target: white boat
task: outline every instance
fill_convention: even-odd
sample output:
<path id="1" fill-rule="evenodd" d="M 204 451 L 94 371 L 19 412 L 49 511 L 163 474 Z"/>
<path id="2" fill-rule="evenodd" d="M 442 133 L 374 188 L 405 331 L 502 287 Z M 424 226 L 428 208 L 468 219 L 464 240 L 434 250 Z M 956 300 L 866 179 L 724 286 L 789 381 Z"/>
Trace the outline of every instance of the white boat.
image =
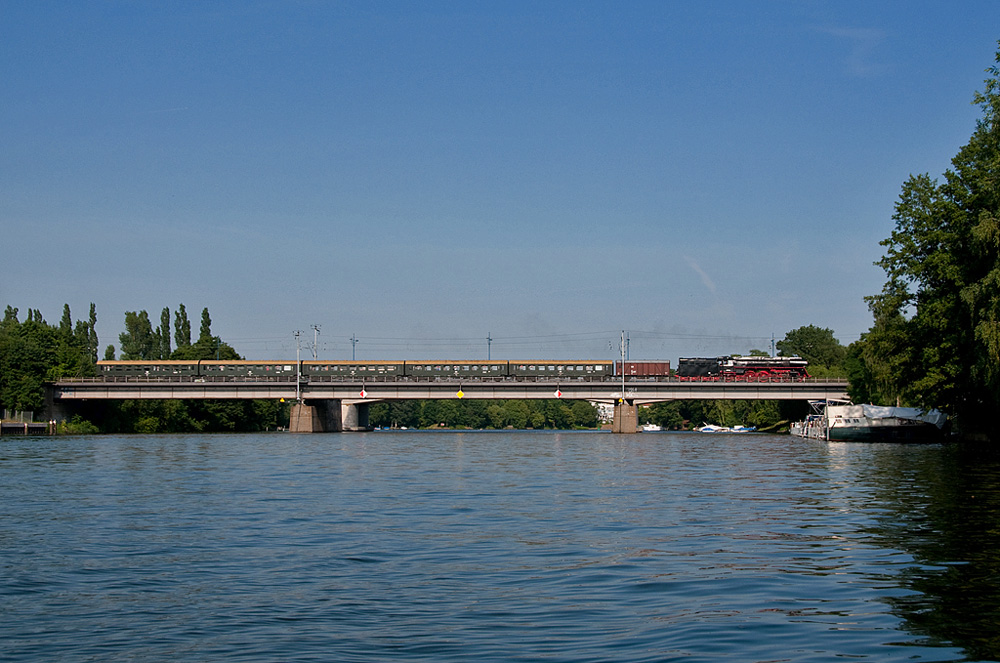
<path id="1" fill-rule="evenodd" d="M 703 424 L 703 426 L 693 429 L 698 432 L 704 432 L 715 433 L 719 432 L 728 433 L 745 433 L 755 431 L 756 427 L 750 427 L 739 425 L 732 427 L 719 426 L 710 424 Z"/>
<path id="2" fill-rule="evenodd" d="M 703 424 L 703 426 L 693 429 L 697 432 L 715 433 L 718 432 L 731 432 L 732 428 L 709 424 Z"/>
<path id="3" fill-rule="evenodd" d="M 791 425 L 790 433 L 801 437 L 831 441 L 881 442 L 937 442 L 944 440 L 944 426 L 947 419 L 946 415 L 936 410 L 922 410 L 918 408 L 864 404 L 859 405 L 818 401 L 813 403 L 814 413 L 804 420 Z"/>
<path id="4" fill-rule="evenodd" d="M 651 423 L 647 423 L 642 426 L 642 432 L 656 432 L 662 430 L 661 426 Z"/>

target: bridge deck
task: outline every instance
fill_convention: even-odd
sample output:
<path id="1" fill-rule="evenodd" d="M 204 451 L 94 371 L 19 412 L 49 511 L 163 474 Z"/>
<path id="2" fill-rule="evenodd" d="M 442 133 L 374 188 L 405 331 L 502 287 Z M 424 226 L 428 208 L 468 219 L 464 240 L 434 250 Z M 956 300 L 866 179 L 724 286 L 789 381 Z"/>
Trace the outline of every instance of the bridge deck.
<path id="1" fill-rule="evenodd" d="M 546 380 L 501 378 L 419 380 L 412 378 L 397 377 L 380 379 L 302 379 L 298 384 L 298 396 L 308 400 L 335 399 L 353 401 L 369 401 L 415 399 L 539 399 L 558 398 L 599 402 L 613 402 L 622 396 L 622 382 L 620 377 L 603 380 Z M 176 377 L 164 378 L 137 376 L 133 377 L 70 379 L 52 383 L 55 400 L 112 399 L 293 399 L 297 396 L 295 379 L 255 378 L 210 378 Z M 625 398 L 636 403 L 696 399 L 807 400 L 846 399 L 848 382 L 842 379 L 810 379 L 794 381 L 692 381 L 673 378 L 632 378 L 625 381 Z"/>

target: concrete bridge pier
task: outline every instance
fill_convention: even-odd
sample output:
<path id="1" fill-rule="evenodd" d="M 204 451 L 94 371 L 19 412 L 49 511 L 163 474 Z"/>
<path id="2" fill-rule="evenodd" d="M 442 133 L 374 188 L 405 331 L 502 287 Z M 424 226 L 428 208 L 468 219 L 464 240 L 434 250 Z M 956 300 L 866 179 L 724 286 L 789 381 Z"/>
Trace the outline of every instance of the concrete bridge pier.
<path id="1" fill-rule="evenodd" d="M 44 409 L 47 419 L 58 422 L 68 421 L 78 412 L 79 408 L 76 403 L 68 401 L 56 400 L 54 390 L 51 385 L 47 385 L 44 391 Z"/>
<path id="2" fill-rule="evenodd" d="M 359 431 L 369 430 L 369 402 L 344 401 L 337 399 L 316 399 L 293 404 L 291 408 L 289 430 L 295 433 L 305 433 Z"/>
<path id="3" fill-rule="evenodd" d="M 612 433 L 634 433 L 638 432 L 638 414 L 636 405 L 632 402 L 625 400 L 619 400 L 614 404 L 612 428 Z"/>
<path id="4" fill-rule="evenodd" d="M 366 431 L 371 429 L 369 421 L 370 411 L 370 403 L 366 401 L 360 402 L 342 401 L 341 406 L 341 430 L 346 431 Z"/>
<path id="5" fill-rule="evenodd" d="M 289 431 L 293 433 L 306 433 L 323 432 L 323 423 L 320 416 L 319 409 L 315 404 L 300 402 L 296 402 L 291 405 L 289 427 Z"/>

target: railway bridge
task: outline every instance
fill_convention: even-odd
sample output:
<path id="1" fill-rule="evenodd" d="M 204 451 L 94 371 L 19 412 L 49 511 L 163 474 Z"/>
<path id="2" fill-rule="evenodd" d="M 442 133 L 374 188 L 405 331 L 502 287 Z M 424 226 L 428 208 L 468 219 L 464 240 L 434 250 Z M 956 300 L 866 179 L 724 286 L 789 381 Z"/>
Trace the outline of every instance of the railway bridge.
<path id="1" fill-rule="evenodd" d="M 700 399 L 801 400 L 847 399 L 848 382 L 842 379 L 688 380 L 672 377 L 606 377 L 599 379 L 563 379 L 499 377 L 491 378 L 443 378 L 421 379 L 397 376 L 363 379 L 351 377 L 258 377 L 124 376 L 65 379 L 49 384 L 49 401 L 56 412 L 76 401 L 122 399 L 280 399 L 293 402 L 290 429 L 297 432 L 368 430 L 368 408 L 371 403 L 390 400 L 423 399 L 553 399 L 581 400 L 615 404 L 614 432 L 634 432 L 637 428 L 637 406 L 664 401 Z"/>

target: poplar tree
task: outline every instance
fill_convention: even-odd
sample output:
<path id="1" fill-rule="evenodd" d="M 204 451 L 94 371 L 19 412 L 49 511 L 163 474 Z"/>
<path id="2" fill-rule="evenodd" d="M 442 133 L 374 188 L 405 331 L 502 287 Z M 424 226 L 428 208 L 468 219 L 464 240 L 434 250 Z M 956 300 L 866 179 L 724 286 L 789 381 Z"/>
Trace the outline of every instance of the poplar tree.
<path id="1" fill-rule="evenodd" d="M 93 302 L 90 304 L 89 319 L 88 347 L 93 363 L 98 360 L 99 341 L 96 329 L 97 319 L 96 306 Z"/>
<path id="2" fill-rule="evenodd" d="M 207 307 L 203 309 L 201 316 L 201 323 L 198 344 L 206 344 L 211 343 L 212 339 L 211 326 L 211 320 L 208 309 Z"/>
<path id="3" fill-rule="evenodd" d="M 169 308 L 165 307 L 161 313 L 161 323 L 158 329 L 158 334 L 160 343 L 159 352 L 159 357 L 165 360 L 170 359 L 171 353 L 170 330 L 170 323 L 171 321 Z"/>
<path id="4" fill-rule="evenodd" d="M 73 325 L 70 308 L 68 304 L 64 304 L 63 312 L 59 327 L 59 332 L 64 338 L 68 338 L 72 335 Z"/>
<path id="5" fill-rule="evenodd" d="M 191 328 L 184 304 L 182 302 L 175 313 L 174 322 L 174 338 L 177 349 L 183 348 L 191 345 Z"/>

